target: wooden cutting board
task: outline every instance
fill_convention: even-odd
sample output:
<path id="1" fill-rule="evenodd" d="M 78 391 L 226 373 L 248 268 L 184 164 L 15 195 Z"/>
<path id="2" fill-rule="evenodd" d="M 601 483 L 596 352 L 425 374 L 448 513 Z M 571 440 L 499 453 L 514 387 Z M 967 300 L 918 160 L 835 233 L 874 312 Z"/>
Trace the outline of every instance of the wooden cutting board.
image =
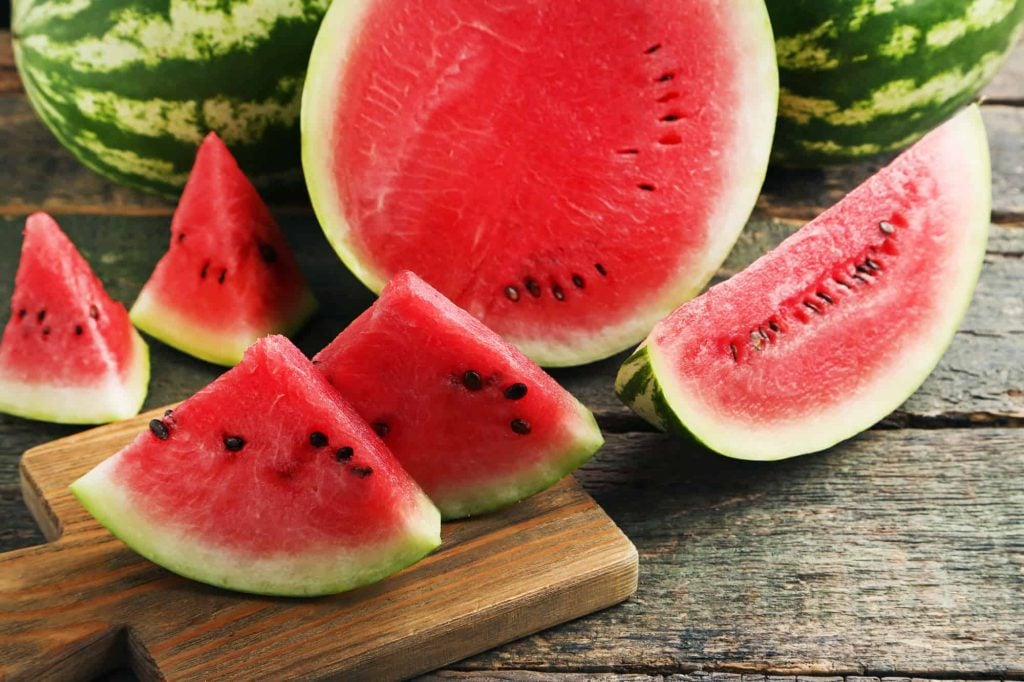
<path id="1" fill-rule="evenodd" d="M 93 520 L 66 489 L 73 480 L 129 442 L 161 409 L 134 419 L 90 430 L 29 450 L 21 460 L 23 497 L 51 544 L 0 554 L 0 680 L 87 679 L 115 667 L 128 665 L 143 679 L 242 679 L 299 678 L 392 679 L 415 675 L 624 600 L 637 588 L 637 550 L 572 477 L 506 511 L 443 526 L 443 545 L 427 559 L 382 582 L 338 596 L 308 599 L 262 597 L 229 592 L 175 576 L 135 554 Z"/>

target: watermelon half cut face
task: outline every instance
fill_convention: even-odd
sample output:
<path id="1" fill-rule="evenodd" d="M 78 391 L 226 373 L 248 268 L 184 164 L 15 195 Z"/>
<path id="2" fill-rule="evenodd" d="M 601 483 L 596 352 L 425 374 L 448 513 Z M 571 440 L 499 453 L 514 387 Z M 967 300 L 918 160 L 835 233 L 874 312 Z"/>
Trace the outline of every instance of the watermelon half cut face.
<path id="1" fill-rule="evenodd" d="M 445 518 L 457 518 L 494 510 L 547 488 L 590 458 L 604 442 L 592 414 L 552 378 L 505 340 L 408 271 L 390 281 L 377 301 L 313 359 L 334 387 L 374 428 L 401 463 L 437 505 Z"/>
<path id="2" fill-rule="evenodd" d="M 556 0 L 499 4 L 451 0 L 357 0 L 334 3 L 321 27 L 311 57 L 302 108 L 303 164 L 313 203 L 327 237 L 348 267 L 375 292 L 400 270 L 411 270 L 544 366 L 575 365 L 602 358 L 638 342 L 660 318 L 700 290 L 725 257 L 754 205 L 767 165 L 777 101 L 777 74 L 767 13 L 760 0 L 597 0 Z"/>
<path id="3" fill-rule="evenodd" d="M 0 343 L 0 412 L 52 422 L 82 424 L 109 422 L 138 414 L 147 393 L 149 377 L 149 354 L 147 346 L 131 324 L 123 306 L 110 298 L 87 262 L 49 214 L 36 213 L 28 217 L 11 305 L 11 315 Z"/>
<path id="4" fill-rule="evenodd" d="M 256 342 L 240 364 L 158 420 L 128 446 L 73 483 L 70 490 L 99 521 L 135 551 L 175 573 L 216 586 L 252 593 L 300 596 L 336 593 L 374 582 L 413 563 L 440 544 L 439 513 L 376 436 L 295 347 L 283 337 L 271 336 Z"/>
<path id="5" fill-rule="evenodd" d="M 916 144 L 826 212 L 742 272 L 686 304 L 656 326 L 643 345 L 621 368 L 616 385 L 621 398 L 657 426 L 683 430 L 722 454 L 745 459 L 770 460 L 822 450 L 865 429 L 898 407 L 925 380 L 951 341 L 971 299 L 984 256 L 991 201 L 989 155 L 979 108 L 971 106 Z"/>

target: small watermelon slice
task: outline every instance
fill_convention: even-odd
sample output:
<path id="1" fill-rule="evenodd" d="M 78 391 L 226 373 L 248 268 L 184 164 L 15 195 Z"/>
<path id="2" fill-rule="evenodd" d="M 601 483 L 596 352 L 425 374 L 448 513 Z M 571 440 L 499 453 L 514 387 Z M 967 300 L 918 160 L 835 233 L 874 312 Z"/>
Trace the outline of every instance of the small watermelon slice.
<path id="1" fill-rule="evenodd" d="M 543 490 L 585 462 L 604 442 L 591 412 L 521 352 L 410 272 L 403 272 L 386 285 L 377 301 L 314 358 L 314 363 L 385 441 L 405 468 L 435 502 L 445 518 L 456 518 L 493 510 Z"/>
<path id="2" fill-rule="evenodd" d="M 215 133 L 209 133 L 201 145 L 192 171 L 173 218 L 169 251 L 161 258 L 131 310 L 131 320 L 142 330 L 173 347 L 210 362 L 230 366 L 238 363 L 247 347 L 260 337 L 272 333 L 290 334 L 299 329 L 316 308 L 316 303 L 278 226 L 254 187 L 241 171 L 231 153 Z"/>
<path id="3" fill-rule="evenodd" d="M 42 212 L 28 216 L 15 284 L 10 317 L 0 343 L 0 412 L 46 421 L 75 424 L 101 423 L 137 415 L 147 393 L 149 377 L 149 349 L 133 327 L 123 306 L 109 297 L 99 279 L 52 217 Z"/>
<path id="4" fill-rule="evenodd" d="M 755 204 L 767 165 L 778 99 L 777 71 L 770 23 L 762 0 L 545 0 L 498 3 L 458 0 L 348 0 L 331 5 L 315 41 L 303 94 L 301 117 L 304 171 L 315 211 L 331 244 L 351 271 L 375 292 L 400 271 L 411 270 L 544 366 L 578 365 L 605 357 L 638 343 L 661 317 L 699 292 L 725 258 Z"/>
<path id="5" fill-rule="evenodd" d="M 619 396 L 654 425 L 686 431 L 715 451 L 740 459 L 771 460 L 822 450 L 863 430 L 897 408 L 927 377 L 952 339 L 970 301 L 984 257 L 991 199 L 988 147 L 980 112 L 974 105 L 935 130 L 835 205 L 747 269 L 676 310 L 658 325 L 634 355 L 622 366 L 616 383 Z"/>
<path id="6" fill-rule="evenodd" d="M 72 484 L 71 491 L 99 521 L 134 550 L 171 571 L 208 584 L 251 593 L 306 596 L 340 592 L 374 582 L 417 561 L 440 544 L 440 514 L 367 425 L 286 338 L 272 335 L 255 343 L 239 365 L 159 419 L 129 445 Z"/>

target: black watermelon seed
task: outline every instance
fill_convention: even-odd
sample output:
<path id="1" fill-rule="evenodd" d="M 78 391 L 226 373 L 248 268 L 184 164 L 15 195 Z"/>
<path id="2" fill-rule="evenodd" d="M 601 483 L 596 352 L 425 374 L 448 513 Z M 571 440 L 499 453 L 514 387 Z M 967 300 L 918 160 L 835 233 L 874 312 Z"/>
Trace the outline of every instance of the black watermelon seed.
<path id="1" fill-rule="evenodd" d="M 595 267 L 596 271 L 602 276 L 606 276 L 607 272 L 604 266 L 600 263 L 596 263 L 594 267 Z"/>
<path id="2" fill-rule="evenodd" d="M 327 436 L 323 433 L 318 431 L 315 431 L 310 434 L 310 444 L 314 447 L 323 447 L 327 445 L 329 441 Z"/>
<path id="3" fill-rule="evenodd" d="M 564 301 L 565 297 L 564 292 L 560 286 L 556 284 L 552 286 L 552 293 L 555 299 L 560 301 Z"/>
<path id="4" fill-rule="evenodd" d="M 173 413 L 173 409 L 166 409 L 164 413 L 164 417 L 168 417 L 172 415 Z"/>
<path id="5" fill-rule="evenodd" d="M 738 352 L 737 347 L 734 343 L 730 343 L 729 348 L 734 362 L 738 362 Z"/>
<path id="6" fill-rule="evenodd" d="M 886 221 L 882 221 L 878 224 L 880 229 L 884 234 L 889 235 L 893 234 L 895 231 L 895 226 L 890 222 Z"/>
<path id="7" fill-rule="evenodd" d="M 179 233 L 177 237 L 178 244 L 184 241 L 186 236 L 186 233 Z"/>
<path id="8" fill-rule="evenodd" d="M 170 433 L 163 421 L 159 419 L 152 419 L 149 423 L 149 429 L 159 440 L 168 440 Z"/>
<path id="9" fill-rule="evenodd" d="M 877 271 L 881 270 L 881 266 L 875 261 L 869 258 L 865 260 L 865 264 L 869 269 Z"/>
<path id="10" fill-rule="evenodd" d="M 225 280 L 226 274 L 226 269 L 222 269 L 218 277 L 218 282 L 219 284 L 223 284 Z"/>
<path id="11" fill-rule="evenodd" d="M 269 244 L 261 242 L 259 245 L 259 250 L 261 258 L 267 263 L 270 264 L 276 262 L 277 258 L 276 250 Z"/>
<path id="12" fill-rule="evenodd" d="M 483 387 L 483 382 L 479 373 L 473 370 L 468 370 L 463 374 L 462 381 L 463 385 L 470 391 L 480 391 Z"/>
<path id="13" fill-rule="evenodd" d="M 365 478 L 371 475 L 373 472 L 372 468 L 367 466 L 352 466 L 348 469 L 360 478 Z"/>
<path id="14" fill-rule="evenodd" d="M 665 72 L 654 81 L 657 82 L 667 82 L 673 80 L 675 76 L 675 74 L 671 72 Z"/>
<path id="15" fill-rule="evenodd" d="M 531 431 L 531 425 L 526 421 L 518 418 L 511 421 L 510 424 L 511 429 L 516 433 L 522 435 L 528 435 Z"/>
<path id="16" fill-rule="evenodd" d="M 655 43 L 655 44 L 651 46 L 644 51 L 645 54 L 652 54 L 662 47 L 660 43 Z"/>
<path id="17" fill-rule="evenodd" d="M 51 330 L 49 326 L 45 326 L 42 328 L 42 332 L 43 336 L 47 336 L 50 334 Z"/>
<path id="18" fill-rule="evenodd" d="M 371 426 L 377 435 L 381 438 L 383 438 L 387 436 L 390 430 L 390 428 L 388 424 L 384 422 L 374 422 Z"/>
<path id="19" fill-rule="evenodd" d="M 89 315 L 93 320 L 98 319 L 99 313 L 97 306 L 95 304 L 91 304 L 89 310 Z"/>
<path id="20" fill-rule="evenodd" d="M 504 394 L 504 398 L 511 400 L 520 400 L 527 394 L 528 388 L 524 383 L 515 383 L 505 389 Z"/>
<path id="21" fill-rule="evenodd" d="M 829 304 L 833 304 L 834 300 L 827 293 L 821 292 L 816 292 L 816 296 L 824 301 Z"/>
<path id="22" fill-rule="evenodd" d="M 775 322 L 771 321 L 769 324 L 770 329 L 775 332 L 780 332 L 781 330 L 780 326 Z"/>
<path id="23" fill-rule="evenodd" d="M 26 315 L 27 314 L 27 310 L 25 308 L 21 308 L 18 312 L 18 317 L 19 319 L 23 319 Z"/>
<path id="24" fill-rule="evenodd" d="M 74 330 L 75 335 L 78 336 L 82 335 L 84 330 L 83 329 L 82 325 L 78 324 L 79 325 L 75 325 Z"/>
<path id="25" fill-rule="evenodd" d="M 224 445 L 226 449 L 232 452 L 240 451 L 245 446 L 245 440 L 239 436 L 228 436 L 224 438 Z"/>
<path id="26" fill-rule="evenodd" d="M 539 284 L 535 280 L 531 278 L 524 279 L 524 284 L 529 293 L 535 298 L 539 298 L 542 292 Z"/>
<path id="27" fill-rule="evenodd" d="M 640 189 L 644 191 L 651 192 L 655 191 L 656 187 L 652 184 L 648 183 L 640 183 L 636 185 Z"/>
<path id="28" fill-rule="evenodd" d="M 44 309 L 40 309 L 36 315 L 37 321 L 41 323 L 45 318 L 46 316 L 46 310 Z"/>
<path id="29" fill-rule="evenodd" d="M 518 288 L 514 286 L 510 285 L 504 288 L 504 292 L 505 296 L 510 300 L 514 302 L 518 301 L 520 296 Z"/>
<path id="30" fill-rule="evenodd" d="M 340 462 L 349 460 L 353 457 L 354 451 L 352 447 L 345 446 L 338 449 L 335 453 L 335 459 Z"/>
<path id="31" fill-rule="evenodd" d="M 206 278 L 208 270 L 210 265 L 210 260 L 206 260 L 203 265 L 200 272 L 200 277 L 204 279 Z"/>
<path id="32" fill-rule="evenodd" d="M 573 284 L 578 288 L 585 288 L 585 281 L 581 275 L 577 274 L 572 274 L 572 280 Z"/>

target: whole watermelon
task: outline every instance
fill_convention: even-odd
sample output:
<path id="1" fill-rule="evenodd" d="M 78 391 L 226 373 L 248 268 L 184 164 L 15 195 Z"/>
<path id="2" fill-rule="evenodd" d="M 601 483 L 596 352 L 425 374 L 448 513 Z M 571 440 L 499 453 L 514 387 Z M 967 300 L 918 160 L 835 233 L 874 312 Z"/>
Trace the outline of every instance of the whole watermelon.
<path id="1" fill-rule="evenodd" d="M 309 52 L 329 0 L 15 0 L 12 19 L 13 52 L 26 90 L 38 114 L 65 147 L 72 151 L 84 164 L 115 181 L 144 190 L 174 196 L 182 189 L 198 146 L 207 132 L 216 130 L 257 185 L 286 191 L 290 187 L 301 187 L 298 123 L 302 88 Z"/>
<path id="2" fill-rule="evenodd" d="M 952 112 L 970 100 L 991 79 L 1018 38 L 1024 13 L 1024 0 L 766 0 L 775 33 L 780 76 L 780 104 L 773 157 L 778 164 L 793 166 L 817 166 L 849 161 L 904 148 L 950 116 Z"/>

